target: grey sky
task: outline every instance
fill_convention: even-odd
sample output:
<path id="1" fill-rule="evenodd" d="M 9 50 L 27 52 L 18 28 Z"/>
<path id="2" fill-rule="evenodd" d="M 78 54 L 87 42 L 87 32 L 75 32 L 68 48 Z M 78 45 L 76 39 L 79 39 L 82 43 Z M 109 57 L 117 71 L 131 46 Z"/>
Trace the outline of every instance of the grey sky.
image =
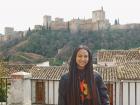
<path id="1" fill-rule="evenodd" d="M 38 24 L 42 25 L 43 21 L 43 15 L 51 15 L 53 20 L 54 20 L 55 17 L 59 17 L 64 18 L 64 21 L 70 20 L 73 18 L 78 18 L 78 17 L 82 19 L 84 18 L 87 19 L 92 17 L 91 12 L 95 10 L 101 9 L 101 6 L 103 6 L 103 8 L 106 13 L 106 18 L 110 20 L 111 24 L 113 24 L 115 19 L 118 18 L 120 19 L 120 24 L 135 23 L 140 23 L 140 12 L 139 14 L 140 8 L 139 3 L 140 5 L 140 0 L 0 0 L 0 33 L 4 33 L 4 27 L 8 26 L 11 27 L 15 27 L 13 28 L 17 31 L 21 31 L 29 29 L 27 28 L 29 27 L 33 28 L 34 25 Z"/>

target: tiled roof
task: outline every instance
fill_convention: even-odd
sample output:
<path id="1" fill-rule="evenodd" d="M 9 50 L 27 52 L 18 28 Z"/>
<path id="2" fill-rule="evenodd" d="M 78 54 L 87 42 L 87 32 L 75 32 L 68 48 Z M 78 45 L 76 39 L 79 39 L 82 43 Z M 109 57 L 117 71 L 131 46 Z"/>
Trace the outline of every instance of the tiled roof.
<path id="1" fill-rule="evenodd" d="M 30 72 L 30 69 L 34 66 L 36 65 L 24 65 L 20 64 L 22 65 L 7 65 L 7 67 L 6 71 L 7 69 L 6 73 L 7 71 L 6 76 L 9 77 L 10 75 L 10 74 L 21 71 L 28 72 Z"/>
<path id="2" fill-rule="evenodd" d="M 34 79 L 42 79 L 55 80 L 59 80 L 63 74 L 68 72 L 68 67 L 59 66 L 56 66 L 52 67 L 33 67 L 32 70 L 29 71 L 32 73 Z M 116 71 L 116 67 L 112 68 L 114 67 L 108 67 L 104 68 L 104 67 L 99 68 L 101 67 L 96 67 L 95 70 L 99 72 L 103 78 L 104 81 L 113 81 L 117 80 L 116 75 L 117 74 Z"/>
<path id="3" fill-rule="evenodd" d="M 55 80 L 59 80 L 64 73 L 68 72 L 68 67 L 62 66 L 57 66 L 43 67 L 36 67 L 38 66 L 34 67 L 30 70 L 30 73 L 32 73 L 33 79 L 40 79 Z"/>
<path id="4" fill-rule="evenodd" d="M 14 66 L 10 68 L 9 69 L 8 76 L 13 73 L 21 71 L 27 72 L 32 74 L 32 78 L 35 79 L 40 79 L 55 80 L 59 80 L 63 74 L 68 72 L 68 66 L 56 66 L 44 67 L 40 67 L 34 66 L 31 68 L 26 67 L 24 68 L 23 66 L 19 65 L 20 66 Z M 94 70 L 98 71 L 101 75 L 102 76 L 104 81 L 115 81 L 116 79 L 116 67 L 112 68 L 114 67 L 96 67 Z M 16 67 L 16 69 L 14 68 Z"/>
<path id="5" fill-rule="evenodd" d="M 101 50 L 97 52 L 97 62 L 113 62 L 115 59 L 115 62 L 123 63 L 124 62 L 136 61 L 140 61 L 140 52 L 137 50 Z"/>
<path id="6" fill-rule="evenodd" d="M 59 80 L 63 74 L 68 72 L 68 67 L 64 66 L 66 67 L 60 66 L 56 66 L 54 67 L 33 67 L 31 71 L 30 71 L 32 74 L 34 79 L 42 79 L 55 80 Z M 96 67 L 94 70 L 99 72 L 103 78 L 104 81 L 115 81 L 117 80 L 116 75 L 117 74 L 116 71 L 116 67 L 105 67 L 105 68 L 103 67 L 99 68 L 101 67 Z"/>
<path id="7" fill-rule="evenodd" d="M 121 65 L 118 66 L 118 71 L 117 69 L 118 76 L 117 74 L 118 78 L 118 79 L 123 80 L 140 80 L 140 62 L 128 62 L 130 63 L 125 63 Z"/>
<path id="8" fill-rule="evenodd" d="M 98 66 L 93 69 L 97 71 L 101 74 L 101 75 L 104 81 L 109 81 L 126 80 L 140 80 L 140 62 L 130 62 L 128 63 L 123 63 L 117 66 L 113 67 L 109 67 L 101 66 L 103 67 Z M 31 66 L 23 65 L 25 66 L 21 65 L 10 65 L 9 68 L 9 70 L 6 70 L 7 77 L 11 76 L 10 75 L 10 74 L 21 71 L 27 72 L 32 74 L 32 78 L 35 79 L 40 79 L 55 80 L 59 80 L 64 73 L 68 72 L 68 66 L 57 66 L 43 67 Z"/>
<path id="9" fill-rule="evenodd" d="M 102 77 L 104 81 L 117 81 L 117 67 L 96 67 L 95 70 L 99 72 Z"/>

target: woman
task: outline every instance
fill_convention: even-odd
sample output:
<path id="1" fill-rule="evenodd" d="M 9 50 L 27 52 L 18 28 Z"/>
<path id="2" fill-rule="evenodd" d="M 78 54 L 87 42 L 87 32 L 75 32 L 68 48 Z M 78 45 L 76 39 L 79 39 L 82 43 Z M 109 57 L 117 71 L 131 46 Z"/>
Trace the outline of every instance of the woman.
<path id="1" fill-rule="evenodd" d="M 107 94 L 107 89 L 101 77 L 97 72 L 93 71 L 92 55 L 90 51 L 87 46 L 81 45 L 73 52 L 73 55 L 72 55 L 69 67 L 69 73 L 63 75 L 59 83 L 59 92 L 58 105 L 110 105 L 109 102 L 109 98 Z"/>

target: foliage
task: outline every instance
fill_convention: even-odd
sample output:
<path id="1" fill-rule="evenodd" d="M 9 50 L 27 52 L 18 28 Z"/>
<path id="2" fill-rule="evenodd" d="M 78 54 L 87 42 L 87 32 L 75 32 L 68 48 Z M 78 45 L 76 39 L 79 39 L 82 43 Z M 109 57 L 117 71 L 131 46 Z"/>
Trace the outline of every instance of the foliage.
<path id="1" fill-rule="evenodd" d="M 50 59 L 49 62 L 50 62 L 50 66 L 61 66 L 63 63 L 63 61 L 55 58 L 54 59 Z"/>
<path id="2" fill-rule="evenodd" d="M 6 94 L 6 83 L 5 79 L 2 79 L 1 77 L 5 77 L 6 75 L 6 63 L 1 59 L 0 58 L 0 102 L 5 102 L 7 97 Z"/>
<path id="3" fill-rule="evenodd" d="M 4 62 L 4 60 L 0 58 L 0 77 L 5 77 L 6 75 L 6 68 L 7 64 L 8 63 Z"/>
<path id="4" fill-rule="evenodd" d="M 4 81 L 0 81 L 0 102 L 5 102 L 7 97 L 7 92 L 6 94 L 7 90 L 6 92 L 6 86 L 3 84 L 5 84 Z"/>
<path id="5" fill-rule="evenodd" d="M 1 43 L 0 50 L 1 51 L 7 51 L 8 49 L 22 41 L 22 39 L 20 38 L 16 38 L 12 40 L 11 40 Z"/>
<path id="6" fill-rule="evenodd" d="M 133 48 L 140 47 L 140 29 L 136 28 L 132 29 L 120 30 L 113 30 L 109 29 L 107 30 L 103 30 L 92 32 L 82 32 L 80 31 L 76 33 L 70 33 L 69 29 L 67 30 L 52 30 L 50 29 L 34 30 L 28 32 L 28 36 L 26 38 L 28 41 L 29 42 L 25 44 L 18 48 L 18 51 L 35 53 L 41 55 L 42 55 L 46 58 L 55 58 L 65 61 L 69 60 L 70 57 L 73 50 L 76 46 L 80 44 L 84 44 L 88 46 L 92 51 L 94 54 L 97 50 L 104 49 L 109 49 L 113 50 L 122 49 L 128 49 Z"/>
<path id="7" fill-rule="evenodd" d="M 13 55 L 15 56 L 11 56 L 9 61 L 15 61 L 13 62 L 20 61 L 27 63 L 31 63 L 32 61 L 32 60 L 22 55 Z"/>

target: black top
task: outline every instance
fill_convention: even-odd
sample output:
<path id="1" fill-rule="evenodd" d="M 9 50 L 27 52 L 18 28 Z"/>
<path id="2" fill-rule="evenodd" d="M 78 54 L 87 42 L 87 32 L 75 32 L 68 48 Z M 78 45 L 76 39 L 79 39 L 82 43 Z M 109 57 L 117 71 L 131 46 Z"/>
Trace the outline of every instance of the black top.
<path id="1" fill-rule="evenodd" d="M 96 96 L 100 98 L 99 99 L 95 101 L 97 101 L 102 105 L 110 105 L 109 101 L 109 97 L 108 97 L 106 85 L 104 83 L 101 77 L 98 72 L 94 71 L 94 78 L 92 79 L 95 79 L 97 88 L 96 91 L 97 89 L 97 95 L 99 96 Z M 66 96 L 67 92 L 66 90 L 68 89 L 66 89 L 68 85 L 68 74 L 64 74 L 61 78 L 59 84 L 59 94 L 58 101 L 58 105 L 67 105 Z M 91 100 L 85 99 L 84 102 L 84 104 L 82 103 L 80 104 L 87 105 L 89 105 L 89 102 L 91 102 Z M 84 73 L 81 72 L 80 76 L 81 80 L 85 79 L 82 77 L 84 77 Z"/>

